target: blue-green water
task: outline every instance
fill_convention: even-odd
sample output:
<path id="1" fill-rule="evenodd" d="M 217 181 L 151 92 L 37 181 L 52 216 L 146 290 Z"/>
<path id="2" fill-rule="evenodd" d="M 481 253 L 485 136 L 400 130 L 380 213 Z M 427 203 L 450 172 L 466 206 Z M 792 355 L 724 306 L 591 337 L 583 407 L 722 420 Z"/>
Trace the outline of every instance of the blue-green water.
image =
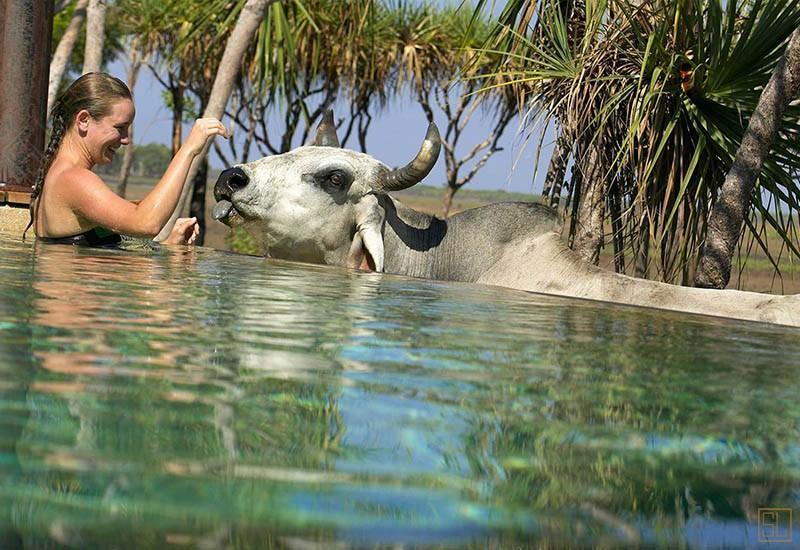
<path id="1" fill-rule="evenodd" d="M 268 261 L 209 250 L 109 251 L 60 246 L 35 246 L 7 237 L 0 239 L 0 547 L 281 547 L 403 545 L 521 548 L 549 545 L 757 546 L 758 508 L 800 508 L 800 330 L 552 297 L 501 289 L 358 273 L 343 269 Z"/>

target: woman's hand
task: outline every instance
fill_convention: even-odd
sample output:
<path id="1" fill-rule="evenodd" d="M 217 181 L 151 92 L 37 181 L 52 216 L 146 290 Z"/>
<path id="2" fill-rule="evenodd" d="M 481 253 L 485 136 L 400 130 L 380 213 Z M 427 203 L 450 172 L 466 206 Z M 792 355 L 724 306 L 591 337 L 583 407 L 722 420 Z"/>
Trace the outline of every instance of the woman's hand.
<path id="1" fill-rule="evenodd" d="M 165 244 L 183 244 L 190 245 L 194 243 L 199 235 L 199 226 L 196 217 L 189 218 L 179 218 L 176 220 L 170 235 L 162 242 Z"/>
<path id="2" fill-rule="evenodd" d="M 219 135 L 227 139 L 231 134 L 217 118 L 203 118 L 197 120 L 181 148 L 193 156 L 199 155 L 207 143 L 215 136 Z"/>

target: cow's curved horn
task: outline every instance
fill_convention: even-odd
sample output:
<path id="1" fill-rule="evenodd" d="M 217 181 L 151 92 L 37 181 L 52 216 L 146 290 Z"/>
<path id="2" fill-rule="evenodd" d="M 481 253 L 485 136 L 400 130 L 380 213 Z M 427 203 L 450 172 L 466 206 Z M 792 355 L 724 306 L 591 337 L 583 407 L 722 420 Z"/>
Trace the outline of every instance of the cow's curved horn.
<path id="1" fill-rule="evenodd" d="M 387 192 L 401 190 L 411 187 L 423 179 L 430 171 L 436 163 L 441 147 L 441 139 L 437 126 L 432 121 L 428 127 L 427 133 L 419 151 L 414 159 L 405 166 L 387 173 L 376 186 L 376 190 Z"/>
<path id="2" fill-rule="evenodd" d="M 322 119 L 317 128 L 315 138 L 311 145 L 317 146 L 340 147 L 340 143 L 336 134 L 336 128 L 333 116 L 333 111 L 329 109 L 325 111 Z"/>

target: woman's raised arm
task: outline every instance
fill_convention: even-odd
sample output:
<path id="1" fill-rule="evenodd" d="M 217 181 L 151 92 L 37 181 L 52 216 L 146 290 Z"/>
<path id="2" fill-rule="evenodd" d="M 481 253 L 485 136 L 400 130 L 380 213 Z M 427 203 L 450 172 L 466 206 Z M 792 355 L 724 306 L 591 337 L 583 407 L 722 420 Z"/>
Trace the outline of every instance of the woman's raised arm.
<path id="1" fill-rule="evenodd" d="M 172 160 L 163 176 L 150 192 L 137 205 L 115 194 L 99 177 L 89 170 L 78 168 L 68 170 L 60 175 L 65 192 L 64 198 L 71 208 L 86 220 L 121 234 L 143 237 L 153 237 L 158 234 L 176 207 L 192 161 L 203 149 L 208 141 L 218 135 L 227 138 L 229 133 L 219 120 L 212 118 L 198 119 L 186 140 Z"/>

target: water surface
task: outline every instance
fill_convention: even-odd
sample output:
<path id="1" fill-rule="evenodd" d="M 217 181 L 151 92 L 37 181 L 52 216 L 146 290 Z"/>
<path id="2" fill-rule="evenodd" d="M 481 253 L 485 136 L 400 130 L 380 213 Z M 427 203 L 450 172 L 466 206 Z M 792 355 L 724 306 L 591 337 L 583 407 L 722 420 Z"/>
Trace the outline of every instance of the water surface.
<path id="1" fill-rule="evenodd" d="M 800 501 L 800 330 L 791 328 L 552 297 L 496 288 L 360 273 L 343 269 L 279 262 L 203 249 L 124 251 L 26 244 L 6 236 L 0 239 L 0 547 L 26 546 L 123 547 L 206 546 L 300 548 L 309 544 L 525 547 L 544 544 L 569 545 L 757 546 L 758 508 L 797 508 Z"/>

